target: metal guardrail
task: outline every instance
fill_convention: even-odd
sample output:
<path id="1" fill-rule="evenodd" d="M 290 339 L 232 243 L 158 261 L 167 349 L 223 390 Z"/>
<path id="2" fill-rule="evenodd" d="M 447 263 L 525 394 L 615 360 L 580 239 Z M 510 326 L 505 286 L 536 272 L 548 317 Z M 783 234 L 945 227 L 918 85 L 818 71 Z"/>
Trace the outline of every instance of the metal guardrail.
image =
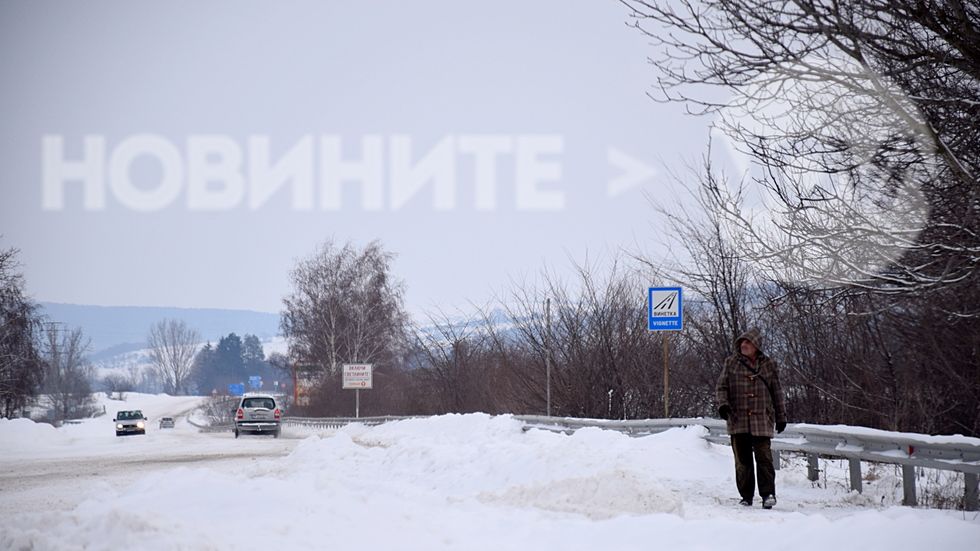
<path id="1" fill-rule="evenodd" d="M 331 429 L 340 428 L 352 423 L 360 423 L 371 426 L 382 424 L 386 422 L 411 418 L 412 417 L 394 416 L 380 416 L 378 417 L 364 417 L 356 418 L 352 417 L 334 418 L 283 417 L 281 421 L 283 425 L 303 426 L 315 428 L 322 428 Z M 218 432 L 229 432 L 234 430 L 234 424 L 210 425 L 204 425 L 194 422 L 190 417 L 187 421 L 201 432 L 211 433 Z"/>
<path id="2" fill-rule="evenodd" d="M 915 467 L 962 472 L 964 476 L 964 508 L 971 511 L 980 510 L 978 495 L 978 476 L 980 472 L 980 438 L 930 436 L 911 433 L 900 433 L 855 427 L 793 424 L 772 440 L 772 449 L 779 451 L 790 451 L 806 454 L 808 458 L 808 478 L 815 482 L 819 476 L 819 457 L 846 458 L 849 462 L 850 488 L 862 492 L 861 461 L 896 464 L 903 467 L 904 504 L 912 506 L 917 505 Z M 730 444 L 725 421 L 705 418 L 632 420 L 624 421 L 547 417 L 543 416 L 514 416 L 525 422 L 526 427 L 569 432 L 588 426 L 616 430 L 635 436 L 654 434 L 673 428 L 691 426 L 704 426 L 708 431 L 706 440 L 721 444 Z M 774 457 L 778 469 L 778 452 Z"/>
<path id="3" fill-rule="evenodd" d="M 722 420 L 702 418 L 682 418 L 631 420 L 615 420 L 541 416 L 527 415 L 514 415 L 515 418 L 525 423 L 525 430 L 536 428 L 559 431 L 569 433 L 584 427 L 594 427 L 615 430 L 634 436 L 644 436 L 661 432 L 674 428 L 701 425 L 709 430 L 709 435 L 705 438 L 720 443 L 728 443 L 729 439 L 726 432 L 726 423 Z"/>
<path id="4" fill-rule="evenodd" d="M 376 417 L 365 417 L 325 418 L 284 417 L 281 422 L 286 425 L 304 426 L 318 428 L 340 428 L 352 423 L 359 423 L 371 426 L 379 425 L 386 422 L 413 418 L 414 417 L 396 416 L 378 416 Z"/>

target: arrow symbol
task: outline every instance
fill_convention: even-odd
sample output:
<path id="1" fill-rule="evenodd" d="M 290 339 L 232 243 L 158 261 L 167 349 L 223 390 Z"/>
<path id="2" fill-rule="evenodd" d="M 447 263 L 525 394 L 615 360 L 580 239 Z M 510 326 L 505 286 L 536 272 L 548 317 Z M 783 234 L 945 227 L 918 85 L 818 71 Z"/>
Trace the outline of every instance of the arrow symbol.
<path id="1" fill-rule="evenodd" d="M 613 198 L 637 186 L 656 175 L 656 169 L 609 145 L 607 149 L 607 159 L 609 163 L 623 171 L 621 175 L 609 181 L 607 185 L 607 195 Z"/>

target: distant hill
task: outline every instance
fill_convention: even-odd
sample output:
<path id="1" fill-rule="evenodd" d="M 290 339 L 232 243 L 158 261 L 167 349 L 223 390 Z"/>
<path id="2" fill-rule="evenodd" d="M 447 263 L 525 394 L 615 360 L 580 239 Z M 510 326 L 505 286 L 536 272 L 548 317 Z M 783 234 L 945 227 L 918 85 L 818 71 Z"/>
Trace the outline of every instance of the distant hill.
<path id="1" fill-rule="evenodd" d="M 263 340 L 270 339 L 278 335 L 280 316 L 275 314 L 243 310 L 201 309 L 157 307 L 107 307 L 41 302 L 41 313 L 47 317 L 46 321 L 64 323 L 68 329 L 81 328 L 85 337 L 91 339 L 90 355 L 93 360 L 126 352 L 145 348 L 146 336 L 151 326 L 164 319 L 183 320 L 189 328 L 200 332 L 202 341 L 216 343 L 222 337 L 232 333 L 242 336 L 252 334 Z"/>

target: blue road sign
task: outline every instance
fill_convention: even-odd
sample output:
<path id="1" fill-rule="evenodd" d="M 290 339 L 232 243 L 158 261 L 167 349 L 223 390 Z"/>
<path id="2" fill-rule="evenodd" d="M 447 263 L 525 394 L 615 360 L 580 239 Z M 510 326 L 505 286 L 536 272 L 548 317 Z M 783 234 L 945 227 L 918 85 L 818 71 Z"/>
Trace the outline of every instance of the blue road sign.
<path id="1" fill-rule="evenodd" d="M 238 396 L 242 396 L 244 393 L 244 384 L 238 383 L 240 384 L 229 384 L 228 389 L 229 395 Z"/>
<path id="2" fill-rule="evenodd" d="M 648 291 L 649 330 L 681 330 L 683 326 L 683 293 L 681 287 L 661 287 L 657 288 L 651 287 Z"/>

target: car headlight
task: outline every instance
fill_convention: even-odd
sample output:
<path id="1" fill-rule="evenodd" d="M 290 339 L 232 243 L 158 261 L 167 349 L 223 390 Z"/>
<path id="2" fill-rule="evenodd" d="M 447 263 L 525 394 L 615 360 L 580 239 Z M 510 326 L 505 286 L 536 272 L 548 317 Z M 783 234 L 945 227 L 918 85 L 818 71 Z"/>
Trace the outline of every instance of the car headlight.
<path id="1" fill-rule="evenodd" d="M 116 428 L 118 429 L 122 429 L 123 427 L 124 426 L 120 423 L 117 423 Z"/>
<path id="2" fill-rule="evenodd" d="M 138 429 L 143 429 L 144 427 L 145 426 L 143 421 L 138 421 L 136 425 Z"/>

